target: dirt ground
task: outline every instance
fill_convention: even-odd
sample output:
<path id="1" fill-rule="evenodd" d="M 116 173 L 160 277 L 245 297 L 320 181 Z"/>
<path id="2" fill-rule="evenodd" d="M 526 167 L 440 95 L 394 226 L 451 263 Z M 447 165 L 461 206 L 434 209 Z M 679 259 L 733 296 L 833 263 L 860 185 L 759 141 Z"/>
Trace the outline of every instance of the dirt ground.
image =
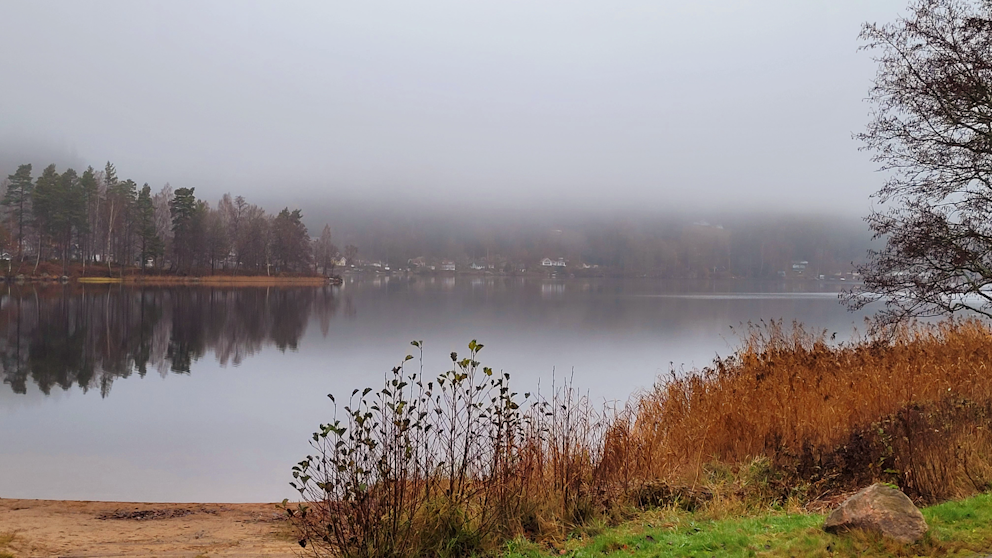
<path id="1" fill-rule="evenodd" d="M 299 548 L 290 535 L 283 513 L 273 504 L 169 504 L 27 500 L 0 499 L 0 558 L 53 557 L 71 558 L 114 557 L 257 557 L 286 558 L 296 556 Z"/>

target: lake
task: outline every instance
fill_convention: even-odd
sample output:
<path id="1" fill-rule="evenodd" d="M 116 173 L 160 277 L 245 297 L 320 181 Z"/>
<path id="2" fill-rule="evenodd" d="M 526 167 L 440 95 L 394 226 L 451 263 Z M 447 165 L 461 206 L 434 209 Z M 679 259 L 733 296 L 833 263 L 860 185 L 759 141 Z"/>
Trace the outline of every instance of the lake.
<path id="1" fill-rule="evenodd" d="M 842 283 L 792 282 L 666 282 L 642 280 L 552 280 L 461 276 L 457 277 L 348 277 L 340 288 L 135 288 L 116 286 L 4 286 L 0 301 L 0 498 L 20 498 L 189 502 L 256 502 L 292 498 L 290 467 L 311 451 L 306 441 L 320 423 L 332 420 L 329 392 L 345 397 L 355 388 L 381 386 L 383 376 L 413 350 L 410 340 L 424 340 L 424 367 L 429 376 L 448 369 L 450 352 L 467 353 L 466 343 L 475 338 L 486 345 L 479 358 L 484 365 L 510 373 L 516 392 L 531 391 L 566 377 L 597 402 L 624 401 L 634 392 L 650 388 L 659 375 L 708 365 L 715 356 L 732 353 L 742 322 L 775 319 L 796 320 L 846 339 L 865 315 L 848 313 L 836 298 Z"/>

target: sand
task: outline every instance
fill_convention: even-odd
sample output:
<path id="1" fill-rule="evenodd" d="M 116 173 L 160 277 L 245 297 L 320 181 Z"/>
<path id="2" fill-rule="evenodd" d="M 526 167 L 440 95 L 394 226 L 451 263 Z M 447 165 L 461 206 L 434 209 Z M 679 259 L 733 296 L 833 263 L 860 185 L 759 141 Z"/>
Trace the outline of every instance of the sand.
<path id="1" fill-rule="evenodd" d="M 290 533 L 284 514 L 273 504 L 171 504 L 0 499 L 0 557 L 145 557 L 266 557 L 281 558 L 295 556 L 300 549 Z"/>

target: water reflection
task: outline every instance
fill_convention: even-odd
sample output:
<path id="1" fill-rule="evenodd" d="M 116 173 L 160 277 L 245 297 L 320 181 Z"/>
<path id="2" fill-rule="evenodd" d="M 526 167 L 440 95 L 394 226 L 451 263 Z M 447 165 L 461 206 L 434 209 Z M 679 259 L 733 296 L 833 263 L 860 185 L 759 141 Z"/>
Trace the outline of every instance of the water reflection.
<path id="1" fill-rule="evenodd" d="M 512 376 L 517 392 L 534 391 L 566 375 L 596 402 L 623 401 L 676 368 L 707 365 L 716 354 L 728 354 L 737 341 L 729 326 L 760 319 L 796 320 L 845 335 L 862 316 L 849 314 L 834 298 L 839 285 L 806 283 L 674 282 L 469 276 L 401 277 L 347 275 L 341 288 L 315 289 L 54 287 L 11 290 L 0 284 L 0 378 L 12 388 L 0 385 L 0 497 L 133 501 L 279 501 L 288 496 L 288 466 L 309 450 L 307 434 L 333 416 L 327 393 L 346 395 L 356 388 L 381 385 L 384 376 L 410 349 L 410 339 L 425 340 L 424 374 L 433 375 L 448 369 L 451 351 L 462 352 L 473 337 L 486 344 L 482 362 Z"/>
<path id="2" fill-rule="evenodd" d="M 0 298 L 0 364 L 3 381 L 17 394 L 25 394 L 31 381 L 46 395 L 56 388 L 69 391 L 74 385 L 85 391 L 96 388 L 106 398 L 116 378 L 125 378 L 136 372 L 142 378 L 151 370 L 160 375 L 189 373 L 192 364 L 211 351 L 222 366 L 237 365 L 269 344 L 283 351 L 296 350 L 312 315 L 318 320 L 325 338 L 340 302 L 334 287 L 281 289 L 273 288 L 131 288 L 116 286 L 31 286 L 11 287 Z M 347 305 L 346 315 L 354 315 L 354 309 Z"/>

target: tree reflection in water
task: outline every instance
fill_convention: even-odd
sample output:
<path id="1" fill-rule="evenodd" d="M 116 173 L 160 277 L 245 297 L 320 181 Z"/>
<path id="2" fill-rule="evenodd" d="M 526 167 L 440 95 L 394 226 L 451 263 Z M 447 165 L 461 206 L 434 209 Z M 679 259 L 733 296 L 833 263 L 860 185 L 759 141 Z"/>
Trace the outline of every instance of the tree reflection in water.
<path id="1" fill-rule="evenodd" d="M 221 365 L 238 364 L 271 343 L 282 351 L 296 349 L 312 313 L 320 320 L 322 333 L 327 335 L 329 321 L 339 307 L 334 288 L 134 288 L 115 285 L 30 285 L 7 287 L 0 297 L 0 364 L 3 381 L 16 393 L 25 393 L 30 380 L 47 396 L 55 386 L 68 390 L 75 385 L 85 391 L 98 388 L 106 398 L 116 377 L 125 378 L 135 372 L 142 377 L 151 369 L 164 376 L 170 373 L 189 373 L 191 365 L 211 350 Z"/>

